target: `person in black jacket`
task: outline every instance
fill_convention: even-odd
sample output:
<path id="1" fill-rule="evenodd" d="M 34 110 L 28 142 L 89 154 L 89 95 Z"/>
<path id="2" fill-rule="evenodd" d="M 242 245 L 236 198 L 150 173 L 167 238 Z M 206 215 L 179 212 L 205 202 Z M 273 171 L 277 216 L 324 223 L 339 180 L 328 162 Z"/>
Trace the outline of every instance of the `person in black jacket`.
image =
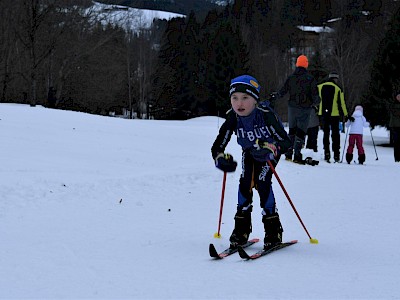
<path id="1" fill-rule="evenodd" d="M 260 87 L 259 83 L 254 77 L 247 75 L 242 75 L 231 80 L 230 91 L 230 97 L 232 108 L 227 113 L 225 121 L 222 125 L 211 149 L 212 156 L 215 161 L 216 167 L 225 172 L 234 172 L 237 164 L 231 155 L 225 153 L 225 149 L 234 132 L 237 137 L 237 142 L 242 148 L 242 172 L 239 184 L 237 211 L 235 215 L 235 226 L 230 238 L 231 248 L 235 248 L 247 242 L 252 229 L 251 216 L 252 209 L 253 187 L 257 190 L 260 197 L 260 204 L 262 211 L 265 232 L 264 245 L 266 249 L 282 242 L 282 228 L 276 208 L 275 198 L 271 186 L 272 172 L 267 160 L 276 166 L 281 154 L 286 152 L 291 145 L 291 141 L 279 120 L 273 111 L 258 106 Z"/>
<path id="2" fill-rule="evenodd" d="M 297 59 L 295 72 L 289 76 L 282 87 L 277 94 L 277 98 L 281 98 L 287 93 L 289 93 L 288 110 L 289 136 L 292 142 L 292 146 L 286 154 L 286 160 L 293 160 L 293 162 L 304 164 L 301 152 L 304 142 L 309 123 L 310 114 L 313 109 L 316 111 L 320 101 L 318 92 L 316 79 L 307 71 L 308 65 L 308 58 L 304 55 L 300 55 Z"/>
<path id="3" fill-rule="evenodd" d="M 395 101 L 390 104 L 389 108 L 390 116 L 389 127 L 392 132 L 394 149 L 394 158 L 395 162 L 400 162 L 400 92 L 396 93 L 395 93 L 394 97 Z"/>

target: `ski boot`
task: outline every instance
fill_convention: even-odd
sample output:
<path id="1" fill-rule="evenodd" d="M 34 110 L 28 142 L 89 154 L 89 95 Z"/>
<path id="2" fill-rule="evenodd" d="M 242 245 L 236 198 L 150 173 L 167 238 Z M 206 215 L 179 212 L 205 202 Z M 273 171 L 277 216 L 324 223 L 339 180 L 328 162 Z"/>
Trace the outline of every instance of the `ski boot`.
<path id="1" fill-rule="evenodd" d="M 301 150 L 303 146 L 304 140 L 298 137 L 295 137 L 294 144 L 294 153 L 293 162 L 304 165 L 305 163 L 302 156 L 301 151 Z"/>
<path id="2" fill-rule="evenodd" d="M 264 224 L 265 235 L 264 242 L 264 250 L 270 249 L 271 248 L 281 243 L 282 243 L 282 238 L 283 228 L 282 228 L 278 213 L 272 213 L 267 212 L 265 216 L 263 214 L 262 221 Z"/>
<path id="3" fill-rule="evenodd" d="M 285 154 L 285 159 L 289 161 L 292 161 L 293 159 L 293 143 L 294 145 L 295 136 L 291 134 L 289 134 L 289 138 L 291 142 L 291 146 Z"/>
<path id="4" fill-rule="evenodd" d="M 307 163 L 303 160 L 302 155 L 303 154 L 297 154 L 299 155 L 294 155 L 293 162 L 299 164 L 304 165 Z"/>
<path id="5" fill-rule="evenodd" d="M 351 153 L 346 153 L 346 160 L 349 165 L 352 161 L 353 159 L 353 154 Z"/>
<path id="6" fill-rule="evenodd" d="M 293 148 L 289 148 L 289 149 L 285 154 L 285 160 L 290 161 L 294 160 L 293 159 Z"/>
<path id="7" fill-rule="evenodd" d="M 330 152 L 325 152 L 324 159 L 326 161 L 329 163 L 330 163 L 330 159 L 331 157 Z"/>
<path id="8" fill-rule="evenodd" d="M 337 162 L 335 163 L 340 162 L 340 153 L 339 152 L 335 152 L 334 155 L 334 161 Z"/>
<path id="9" fill-rule="evenodd" d="M 231 249 L 235 249 L 240 245 L 242 245 L 246 243 L 252 230 L 251 219 L 252 206 L 251 206 L 246 210 L 241 210 L 243 209 L 238 210 L 234 217 L 235 223 L 235 227 L 230 237 L 230 247 Z"/>
<path id="10" fill-rule="evenodd" d="M 363 164 L 364 163 L 366 158 L 365 154 L 360 154 L 358 158 L 359 164 Z"/>

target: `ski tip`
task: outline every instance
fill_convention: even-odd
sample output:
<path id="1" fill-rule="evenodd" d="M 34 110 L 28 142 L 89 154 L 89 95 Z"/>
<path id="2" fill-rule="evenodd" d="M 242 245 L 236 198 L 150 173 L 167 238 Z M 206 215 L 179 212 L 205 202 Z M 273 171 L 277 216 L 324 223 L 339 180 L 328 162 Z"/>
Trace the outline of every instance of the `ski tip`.
<path id="1" fill-rule="evenodd" d="M 215 259 L 220 259 L 223 257 L 219 256 L 219 255 L 216 249 L 215 250 L 215 246 L 211 243 L 210 242 L 209 249 L 209 253 L 210 257 L 214 258 Z"/>
<path id="2" fill-rule="evenodd" d="M 209 252 L 211 256 L 212 256 L 212 255 L 215 251 L 215 247 L 211 242 L 209 245 Z"/>
<path id="3" fill-rule="evenodd" d="M 260 239 L 259 238 L 256 238 L 249 240 L 249 242 L 253 242 L 256 243 L 260 241 Z"/>
<path id="4" fill-rule="evenodd" d="M 238 250 L 239 255 L 242 259 L 246 259 L 249 260 L 250 258 L 250 257 L 244 249 L 240 246 L 239 245 Z"/>

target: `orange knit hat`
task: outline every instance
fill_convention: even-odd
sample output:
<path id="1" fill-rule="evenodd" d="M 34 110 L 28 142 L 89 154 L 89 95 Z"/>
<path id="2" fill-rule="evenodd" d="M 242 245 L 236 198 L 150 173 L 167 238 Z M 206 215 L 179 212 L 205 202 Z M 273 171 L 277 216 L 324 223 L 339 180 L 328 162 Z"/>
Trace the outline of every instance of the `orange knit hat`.
<path id="1" fill-rule="evenodd" d="M 308 68 L 308 59 L 305 55 L 301 55 L 297 58 L 296 67 L 301 67 Z"/>

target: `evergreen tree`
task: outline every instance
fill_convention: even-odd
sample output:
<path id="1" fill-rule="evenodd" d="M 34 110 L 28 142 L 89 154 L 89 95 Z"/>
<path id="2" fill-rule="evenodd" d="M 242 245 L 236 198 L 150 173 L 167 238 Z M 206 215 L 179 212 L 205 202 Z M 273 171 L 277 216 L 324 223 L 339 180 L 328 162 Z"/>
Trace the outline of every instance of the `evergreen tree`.
<path id="1" fill-rule="evenodd" d="M 329 0 L 308 0 L 310 1 L 305 1 L 305 8 L 304 6 L 305 14 L 305 24 L 309 24 L 321 26 L 322 25 L 328 20 L 332 17 L 331 10 L 331 1 Z"/>
<path id="2" fill-rule="evenodd" d="M 304 24 L 305 20 L 305 5 L 304 0 L 284 0 L 283 8 L 281 13 L 282 15 L 282 20 L 284 20 L 288 25 L 295 26 L 299 25 Z"/>
<path id="3" fill-rule="evenodd" d="M 177 97 L 178 110 L 186 112 L 186 116 L 198 116 L 198 108 L 199 96 L 201 95 L 199 78 L 200 74 L 199 64 L 202 54 L 203 45 L 199 35 L 200 26 L 197 22 L 195 14 L 192 10 L 187 20 L 181 39 L 182 55 L 180 59 L 180 66 L 178 69 L 180 87 L 178 91 L 180 91 Z"/>
<path id="4" fill-rule="evenodd" d="M 372 19 L 380 15 L 381 13 L 382 4 L 382 0 L 364 0 L 363 10 L 369 12 L 369 18 Z"/>
<path id="5" fill-rule="evenodd" d="M 378 53 L 373 65 L 371 73 L 371 80 L 368 93 L 364 100 L 364 104 L 366 108 L 366 115 L 370 118 L 372 125 L 387 125 L 389 118 L 387 110 L 387 106 L 394 98 L 394 94 L 400 90 L 400 9 L 398 9 L 389 24 L 388 29 L 383 40 L 381 41 Z"/>
<path id="6" fill-rule="evenodd" d="M 183 29 L 186 21 L 182 18 L 174 18 L 167 22 L 167 27 L 161 40 L 161 47 L 156 70 L 153 78 L 153 89 L 154 105 L 153 112 L 156 118 L 172 118 L 172 116 L 177 109 L 177 99 L 176 95 L 178 88 L 179 81 L 178 78 L 178 69 L 181 65 L 180 58 L 182 55 L 182 49 L 178 47 L 179 40 L 182 34 L 182 27 Z"/>
<path id="7" fill-rule="evenodd" d="M 234 30 L 228 19 L 224 19 L 211 37 L 211 42 L 208 47 L 207 54 L 207 66 L 208 66 L 205 85 L 207 89 L 208 99 L 207 98 L 208 107 L 214 107 L 212 114 L 216 114 L 223 115 L 230 106 L 229 99 L 229 91 L 230 79 L 248 72 L 248 54 L 246 48 L 241 39 L 238 29 Z"/>
<path id="8" fill-rule="evenodd" d="M 280 31 L 279 38 L 277 41 L 279 49 L 290 49 L 294 47 L 297 43 L 296 35 L 298 31 L 297 26 L 303 24 L 304 20 L 304 8 L 301 1 L 291 0 L 285 0 L 282 7 L 280 14 Z"/>

